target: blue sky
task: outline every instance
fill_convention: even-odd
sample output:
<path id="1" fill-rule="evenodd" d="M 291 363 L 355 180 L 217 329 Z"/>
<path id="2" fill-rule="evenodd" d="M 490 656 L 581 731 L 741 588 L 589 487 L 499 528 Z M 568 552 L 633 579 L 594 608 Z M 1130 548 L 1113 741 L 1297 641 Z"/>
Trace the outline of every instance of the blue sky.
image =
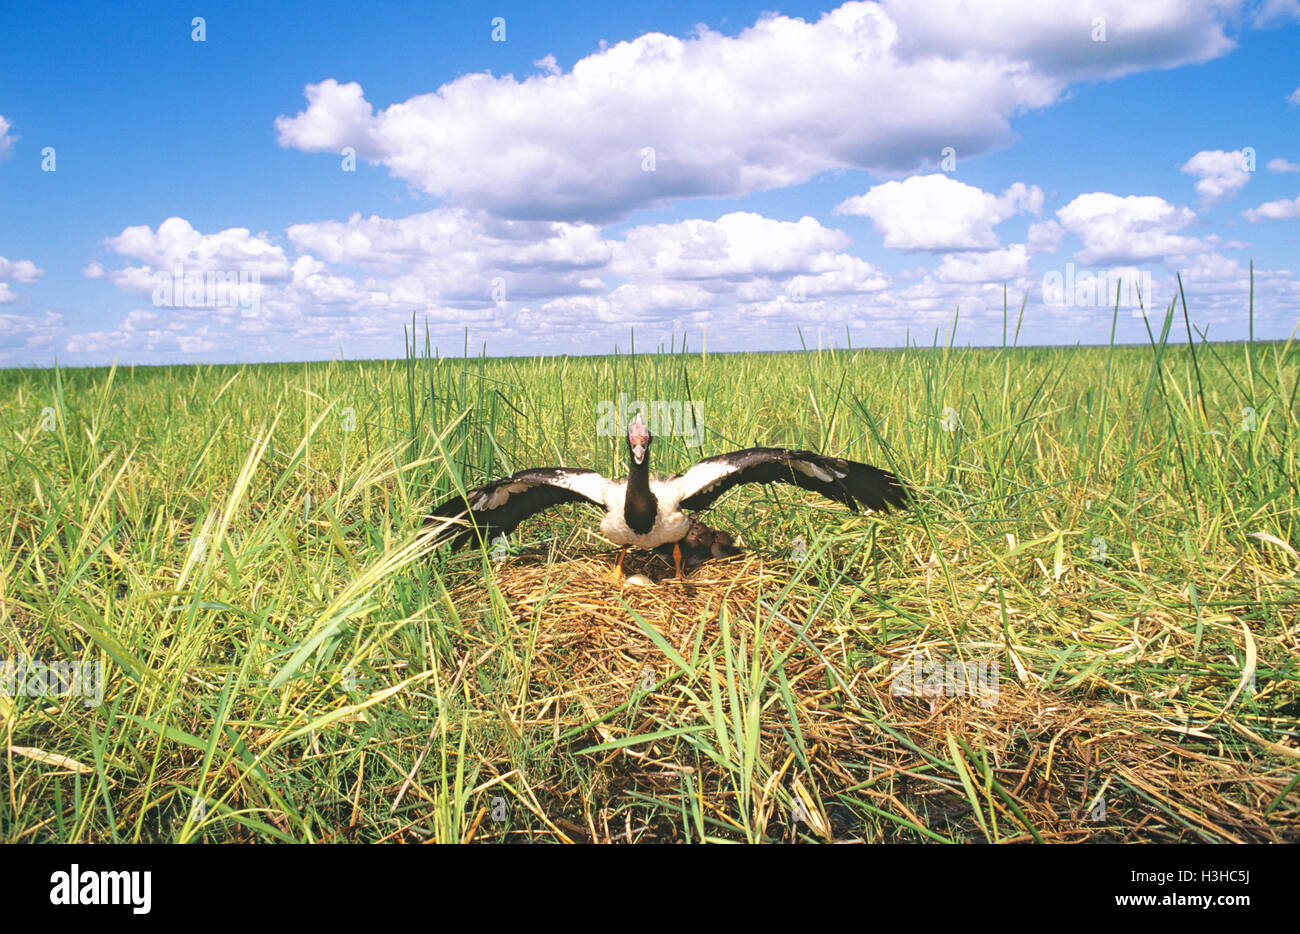
<path id="1" fill-rule="evenodd" d="M 674 339 L 719 350 L 794 348 L 804 338 L 886 347 L 945 333 L 960 307 L 959 343 L 1000 342 L 1004 286 L 1014 311 L 1026 300 L 1022 343 L 1106 342 L 1117 281 L 1140 283 L 1146 303 L 1163 310 L 1181 273 L 1193 322 L 1219 340 L 1246 336 L 1250 261 L 1255 261 L 1255 336 L 1286 339 L 1300 320 L 1300 2 L 1212 2 L 885 3 L 824 5 L 493 3 L 408 6 L 327 4 L 272 10 L 254 4 L 20 7 L 6 13 L 0 58 L 0 366 L 351 358 L 401 355 L 403 325 L 415 313 L 446 353 L 470 344 L 496 354 L 609 352 L 635 329 L 639 348 Z M 1146 340 L 1146 327 L 1124 290 L 1119 339 Z"/>

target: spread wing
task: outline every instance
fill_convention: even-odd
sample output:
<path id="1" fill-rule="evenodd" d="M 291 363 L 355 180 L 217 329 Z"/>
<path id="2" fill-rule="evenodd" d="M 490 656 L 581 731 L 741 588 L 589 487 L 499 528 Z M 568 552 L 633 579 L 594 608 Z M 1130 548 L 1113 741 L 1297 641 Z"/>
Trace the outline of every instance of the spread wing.
<path id="1" fill-rule="evenodd" d="M 857 512 L 859 505 L 875 510 L 886 510 L 892 506 L 906 506 L 909 496 L 906 484 L 891 472 L 869 465 L 807 451 L 772 448 L 751 448 L 708 458 L 699 462 L 684 473 L 667 481 L 680 496 L 679 507 L 691 510 L 704 510 L 733 487 L 747 483 L 788 483 L 816 492 Z"/>
<path id="2" fill-rule="evenodd" d="M 512 531 L 525 519 L 559 504 L 582 501 L 605 509 L 605 493 L 610 481 L 596 471 L 570 468 L 534 468 L 467 490 L 465 497 L 456 495 L 437 506 L 429 515 L 421 529 L 426 532 L 436 531 L 435 542 L 451 541 L 454 550 L 474 541 L 477 532 L 485 542 Z"/>

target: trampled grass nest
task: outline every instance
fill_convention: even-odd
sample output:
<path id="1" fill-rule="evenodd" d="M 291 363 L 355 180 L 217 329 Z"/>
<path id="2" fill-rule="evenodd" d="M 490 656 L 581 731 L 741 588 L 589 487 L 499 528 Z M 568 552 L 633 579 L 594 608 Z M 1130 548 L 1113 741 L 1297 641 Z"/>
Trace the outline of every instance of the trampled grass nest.
<path id="1" fill-rule="evenodd" d="M 949 839 L 1017 841 L 1296 840 L 1296 808 L 1288 802 L 1265 813 L 1291 777 L 1288 771 L 1221 755 L 1213 738 L 1086 691 L 1044 692 L 997 657 L 996 694 L 898 689 L 898 665 L 943 657 L 934 636 L 912 628 L 880 645 L 861 603 L 855 620 L 834 619 L 823 586 L 802 586 L 794 566 L 753 554 L 705 563 L 679 582 L 660 558 L 632 553 L 624 568 L 656 582 L 642 587 L 618 579 L 609 554 L 563 560 L 517 557 L 493 565 L 493 581 L 514 626 L 507 649 L 528 663 L 525 699 L 510 715 L 519 738 L 592 767 L 593 781 L 574 783 L 572 772 L 529 775 L 552 829 L 567 840 L 685 840 L 683 824 L 659 819 L 609 830 L 609 815 L 646 796 L 698 809 L 713 834 L 743 838 L 854 841 Z M 483 579 L 458 586 L 449 596 L 457 607 L 487 606 L 491 599 Z M 746 758 L 746 736 L 757 736 L 751 757 Z M 499 770 L 512 767 L 503 749 Z"/>

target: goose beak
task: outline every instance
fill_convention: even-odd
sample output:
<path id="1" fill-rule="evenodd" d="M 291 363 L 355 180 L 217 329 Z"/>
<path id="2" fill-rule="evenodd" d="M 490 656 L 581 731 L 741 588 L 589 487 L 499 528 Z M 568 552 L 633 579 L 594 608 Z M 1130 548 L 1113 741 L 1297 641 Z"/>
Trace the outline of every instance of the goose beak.
<path id="1" fill-rule="evenodd" d="M 632 452 L 635 463 L 639 465 L 644 463 L 647 450 L 646 445 L 632 445 Z"/>

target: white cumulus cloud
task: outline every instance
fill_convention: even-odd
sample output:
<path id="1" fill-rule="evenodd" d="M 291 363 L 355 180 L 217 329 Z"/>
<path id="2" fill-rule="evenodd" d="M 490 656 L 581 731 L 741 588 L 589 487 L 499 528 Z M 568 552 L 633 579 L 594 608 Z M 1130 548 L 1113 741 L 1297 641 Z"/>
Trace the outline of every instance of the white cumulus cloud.
<path id="1" fill-rule="evenodd" d="M 158 226 L 129 228 L 107 241 L 115 252 L 139 263 L 118 270 L 94 261 L 84 271 L 89 278 L 105 278 L 129 294 L 147 295 L 175 261 L 188 270 L 239 261 L 273 268 L 277 275 L 262 285 L 255 308 L 189 301 L 164 302 L 166 313 L 138 309 L 114 328 L 75 335 L 69 346 L 81 353 L 135 350 L 154 355 L 197 353 L 223 333 L 246 353 L 270 354 L 289 345 L 299 354 L 330 352 L 340 341 L 350 348 L 391 340 L 414 310 L 437 328 L 471 328 L 496 340 L 544 339 L 566 349 L 622 339 L 627 327 L 685 329 L 704 326 L 720 309 L 779 298 L 804 317 L 820 299 L 851 299 L 887 288 L 890 279 L 866 261 L 845 252 L 851 238 L 808 217 L 786 222 L 750 212 L 632 227 L 615 240 L 589 224 L 504 219 L 452 206 L 399 218 L 353 215 L 345 220 L 294 224 L 286 232 L 297 255 L 291 258 L 264 234 L 254 236 L 241 229 L 206 235 L 179 217 Z"/>
<path id="2" fill-rule="evenodd" d="M 1030 254 L 1049 253 L 1054 253 L 1059 247 L 1065 235 L 1064 229 L 1056 220 L 1048 220 L 1032 224 L 1027 231 L 1026 246 Z"/>
<path id="3" fill-rule="evenodd" d="M 1064 228 L 1077 237 L 1084 245 L 1075 258 L 1084 263 L 1127 263 L 1200 252 L 1211 248 L 1205 241 L 1175 233 L 1194 221 L 1196 216 L 1190 209 L 1174 205 L 1156 196 L 1118 196 L 1110 193 L 1094 192 L 1080 195 L 1056 212 Z"/>
<path id="4" fill-rule="evenodd" d="M 1300 197 L 1292 199 L 1280 199 L 1265 203 L 1256 208 L 1248 209 L 1243 212 L 1243 216 L 1252 223 L 1257 223 L 1262 220 L 1282 220 L 1300 217 Z"/>
<path id="5" fill-rule="evenodd" d="M 1016 182 L 999 197 L 941 174 L 910 177 L 903 182 L 891 181 L 871 188 L 866 194 L 849 198 L 835 208 L 833 213 L 869 216 L 883 237 L 885 246 L 899 249 L 937 251 L 996 249 L 1000 243 L 992 228 L 1003 220 L 1023 211 L 1040 212 L 1043 200 L 1042 189 Z"/>
<path id="6" fill-rule="evenodd" d="M 11 261 L 0 255 L 0 281 L 9 281 L 27 284 L 35 283 L 43 276 L 44 270 L 38 267 L 31 260 L 23 260 Z"/>
<path id="7" fill-rule="evenodd" d="M 1024 244 L 1014 244 L 1004 249 L 981 253 L 954 254 L 945 257 L 934 275 L 942 282 L 975 284 L 992 282 L 1001 283 L 1017 279 L 1028 274 L 1029 252 Z"/>
<path id="8" fill-rule="evenodd" d="M 22 260 L 12 261 L 0 255 L 0 305 L 14 303 L 19 297 L 10 284 L 12 282 L 24 284 L 31 284 L 37 282 L 44 275 L 44 270 L 38 267 L 31 260 Z"/>
<path id="9" fill-rule="evenodd" d="M 973 8 L 967 0 L 885 0 L 884 5 L 899 28 L 901 50 L 906 54 L 950 57 L 987 55 L 1021 62 L 1033 71 L 1074 80 L 1117 77 L 1147 68 L 1168 68 L 1187 63 L 1208 61 L 1231 50 L 1235 45 L 1224 33 L 1223 24 L 1234 12 L 1236 2 L 1220 3 L 1197 0 L 1159 0 L 1138 4 L 1116 4 L 1102 0 L 1049 0 L 1028 4 L 1014 0 L 986 0 Z"/>
<path id="10" fill-rule="evenodd" d="M 11 123 L 2 115 L 0 115 L 0 161 L 4 160 L 11 154 L 13 146 L 17 138 L 10 134 Z"/>
<path id="11" fill-rule="evenodd" d="M 237 305 L 258 303 L 269 285 L 290 279 L 291 269 L 282 247 L 272 243 L 265 234 L 254 235 L 246 228 L 230 228 L 214 234 L 202 234 L 183 218 L 173 216 L 160 223 L 156 232 L 147 225 L 131 226 L 104 242 L 114 253 L 139 263 L 109 270 L 94 260 L 82 271 L 90 279 L 106 277 L 118 288 L 137 297 L 151 296 L 158 307 Z"/>
<path id="12" fill-rule="evenodd" d="M 829 271 L 834 263 L 834 253 L 848 245 L 849 237 L 841 231 L 827 228 L 807 215 L 797 222 L 778 221 L 748 211 L 725 214 L 715 221 L 692 219 L 671 223 L 636 227 L 627 231 L 611 268 L 616 274 L 633 278 L 649 277 L 684 280 L 720 279 L 729 280 Z"/>
<path id="13" fill-rule="evenodd" d="M 123 353 L 162 353 L 199 354 L 228 348 L 230 334 L 225 329 L 171 313 L 137 309 L 130 312 L 115 329 L 71 334 L 65 344 L 68 353 L 95 353 L 116 355 Z"/>
<path id="14" fill-rule="evenodd" d="M 149 268 L 169 272 L 178 264 L 188 271 L 256 271 L 266 279 L 283 279 L 289 275 L 289 267 L 282 248 L 271 243 L 264 234 L 253 236 L 247 228 L 230 228 L 214 234 L 201 234 L 184 218 L 172 217 L 162 222 L 156 232 L 146 225 L 127 227 L 118 235 L 107 240 L 107 245 L 119 255 L 141 261 Z"/>
<path id="15" fill-rule="evenodd" d="M 394 300 L 422 304 L 442 302 L 471 307 L 492 304 L 502 288 L 508 300 L 547 297 L 563 292 L 589 290 L 581 285 L 590 270 L 604 268 L 613 257 L 613 247 L 593 225 L 539 221 L 508 221 L 460 208 L 441 208 L 401 218 L 353 215 L 346 221 L 325 221 L 292 225 L 286 233 L 295 246 L 334 265 L 359 267 L 376 288 L 393 293 Z"/>
<path id="16" fill-rule="evenodd" d="M 1300 22 L 1300 0 L 1263 0 L 1256 9 L 1253 22 L 1256 27 L 1265 28 L 1283 25 L 1289 22 Z"/>
<path id="17" fill-rule="evenodd" d="M 47 311 L 41 314 L 12 314 L 0 313 L 0 362 L 20 362 L 30 359 L 30 352 L 47 350 L 64 329 L 63 317 L 59 313 Z M 8 286 L 0 282 L 0 296 Z"/>
<path id="18" fill-rule="evenodd" d="M 1115 10 L 1099 0 L 1049 0 L 1028 10 L 1020 3 L 989 2 L 974 16 L 955 0 L 932 4 L 876 3 L 853 0 L 811 21 L 770 14 L 731 37 L 701 26 L 687 39 L 653 32 L 595 51 L 564 72 L 551 60 L 539 59 L 543 72 L 522 78 L 481 73 L 462 75 L 430 92 L 377 109 L 358 84 L 329 79 L 305 87 L 306 109 L 275 120 L 280 146 L 335 154 L 346 147 L 427 193 L 458 205 L 518 219 L 609 221 L 683 197 L 740 197 L 756 191 L 800 184 L 827 170 L 850 168 L 906 173 L 934 163 L 949 145 L 965 159 L 1011 143 L 1010 117 L 1058 101 L 1074 80 L 1110 78 L 1133 71 L 1206 61 L 1233 47 L 1223 30 L 1231 11 L 1215 0 L 1166 0 Z M 1107 16 L 1106 42 L 1092 42 L 1093 18 Z"/>
<path id="19" fill-rule="evenodd" d="M 1195 187 L 1204 207 L 1208 207 L 1235 196 L 1250 180 L 1251 172 L 1247 167 L 1247 158 L 1243 151 L 1204 150 L 1198 153 L 1180 167 L 1180 171 L 1198 178 Z"/>

